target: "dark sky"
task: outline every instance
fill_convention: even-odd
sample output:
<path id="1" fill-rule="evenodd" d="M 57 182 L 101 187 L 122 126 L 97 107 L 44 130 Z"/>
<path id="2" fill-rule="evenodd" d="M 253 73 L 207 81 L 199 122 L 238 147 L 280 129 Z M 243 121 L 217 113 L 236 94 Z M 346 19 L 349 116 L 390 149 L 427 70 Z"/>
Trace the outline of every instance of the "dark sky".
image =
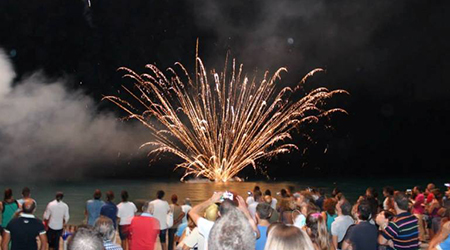
<path id="1" fill-rule="evenodd" d="M 319 133 L 317 144 L 308 145 L 309 150 L 303 158 L 297 153 L 275 159 L 265 165 L 271 166 L 273 176 L 289 176 L 293 172 L 297 174 L 382 174 L 388 172 L 410 175 L 425 171 L 429 173 L 448 173 L 450 128 L 450 112 L 449 21 L 445 12 L 444 1 L 402 0 L 341 0 L 247 0 L 243 1 L 203 0 L 91 0 L 91 7 L 83 0 L 58 1 L 52 0 L 29 1 L 23 0 L 1 0 L 0 5 L 0 45 L 13 61 L 17 75 L 16 84 L 33 72 L 41 69 L 49 78 L 65 76 L 71 79 L 64 83 L 71 91 L 81 90 L 93 99 L 101 110 L 118 110 L 109 103 L 100 101 L 103 95 L 115 94 L 124 82 L 116 69 L 123 65 L 142 73 L 146 63 L 155 63 L 163 69 L 178 60 L 192 70 L 194 59 L 196 38 L 200 39 L 200 54 L 208 68 L 222 68 L 227 50 L 251 73 L 286 66 L 290 72 L 283 77 L 282 84 L 293 85 L 312 69 L 321 66 L 327 72 L 314 77 L 305 87 L 310 90 L 322 86 L 332 89 L 346 89 L 352 96 L 338 99 L 335 105 L 348 109 L 349 115 L 334 122 L 335 131 Z"/>

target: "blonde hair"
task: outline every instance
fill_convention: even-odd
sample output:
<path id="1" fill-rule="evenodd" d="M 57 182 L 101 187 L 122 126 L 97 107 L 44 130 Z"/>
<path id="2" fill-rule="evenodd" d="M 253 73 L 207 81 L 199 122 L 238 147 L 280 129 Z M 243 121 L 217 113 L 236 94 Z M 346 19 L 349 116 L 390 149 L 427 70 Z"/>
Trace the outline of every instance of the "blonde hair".
<path id="1" fill-rule="evenodd" d="M 282 224 L 278 224 L 270 228 L 264 250 L 314 250 L 314 247 L 308 235 L 302 230 L 294 226 L 289 226 Z"/>
<path id="2" fill-rule="evenodd" d="M 216 204 L 211 204 L 210 206 L 206 208 L 205 213 L 205 218 L 210 221 L 215 221 L 217 219 L 218 215 L 219 208 L 218 207 Z"/>
<path id="3" fill-rule="evenodd" d="M 321 250 L 327 250 L 331 248 L 330 236 L 329 235 L 327 229 L 327 223 L 325 219 L 321 214 L 322 213 L 315 212 L 311 212 L 313 213 L 309 213 L 306 219 L 306 224 L 308 232 L 309 235 L 313 243 Z"/>

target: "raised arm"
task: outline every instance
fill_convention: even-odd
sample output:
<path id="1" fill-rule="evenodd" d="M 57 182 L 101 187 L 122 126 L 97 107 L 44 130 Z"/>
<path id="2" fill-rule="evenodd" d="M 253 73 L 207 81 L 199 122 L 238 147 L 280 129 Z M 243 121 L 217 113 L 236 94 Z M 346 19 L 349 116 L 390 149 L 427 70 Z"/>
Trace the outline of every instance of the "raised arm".
<path id="1" fill-rule="evenodd" d="M 258 228 L 257 227 L 256 223 L 250 213 L 243 198 L 241 196 L 237 196 L 237 199 L 239 203 L 239 207 L 238 207 L 244 214 L 247 218 L 255 234 L 257 240 L 260 236 L 260 233 Z"/>
<path id="2" fill-rule="evenodd" d="M 195 206 L 189 211 L 189 215 L 196 224 L 197 224 L 199 219 L 203 217 L 202 214 L 205 209 L 212 204 L 213 204 L 220 201 L 221 195 L 222 197 L 223 192 L 217 192 L 213 194 L 212 197 L 201 203 Z"/>

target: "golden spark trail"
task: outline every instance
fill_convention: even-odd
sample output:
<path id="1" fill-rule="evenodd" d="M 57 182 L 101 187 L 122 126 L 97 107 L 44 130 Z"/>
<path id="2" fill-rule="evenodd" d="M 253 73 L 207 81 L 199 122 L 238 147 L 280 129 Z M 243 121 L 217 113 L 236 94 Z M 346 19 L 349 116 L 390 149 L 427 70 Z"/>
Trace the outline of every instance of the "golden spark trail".
<path id="1" fill-rule="evenodd" d="M 251 80 L 244 74 L 242 64 L 237 70 L 234 59 L 231 73 L 227 72 L 227 60 L 223 73 L 218 73 L 213 70 L 209 75 L 200 58 L 196 57 L 196 70 L 195 79 L 191 79 L 187 70 L 179 63 L 174 63 L 185 80 L 173 69 L 169 67 L 167 76 L 155 66 L 150 64 L 145 66 L 150 70 L 150 74 L 138 74 L 127 68 L 119 68 L 126 71 L 125 77 L 135 79 L 134 88 L 122 87 L 146 109 L 141 114 L 128 102 L 118 97 L 108 96 L 103 98 L 116 104 L 129 114 L 128 118 L 137 119 L 149 128 L 155 139 L 140 146 L 152 146 L 149 155 L 167 152 L 174 154 L 185 161 L 175 167 L 186 169 L 182 179 L 189 175 L 206 177 L 211 180 L 225 182 L 236 176 L 241 170 L 250 165 L 256 169 L 256 161 L 262 158 L 269 158 L 281 153 L 286 153 L 299 148 L 294 144 L 284 142 L 291 139 L 291 130 L 305 123 L 317 122 L 321 118 L 336 112 L 347 113 L 342 109 L 323 110 L 324 102 L 336 94 L 349 94 L 343 90 L 330 91 L 325 88 L 315 89 L 297 101 L 290 100 L 291 95 L 301 87 L 297 86 L 293 89 L 286 87 L 276 93 L 276 82 L 280 77 L 281 72 L 288 71 L 284 68 L 280 68 L 270 78 L 267 71 L 261 81 Z M 308 77 L 322 69 L 315 69 L 306 75 L 299 84 L 303 84 Z"/>

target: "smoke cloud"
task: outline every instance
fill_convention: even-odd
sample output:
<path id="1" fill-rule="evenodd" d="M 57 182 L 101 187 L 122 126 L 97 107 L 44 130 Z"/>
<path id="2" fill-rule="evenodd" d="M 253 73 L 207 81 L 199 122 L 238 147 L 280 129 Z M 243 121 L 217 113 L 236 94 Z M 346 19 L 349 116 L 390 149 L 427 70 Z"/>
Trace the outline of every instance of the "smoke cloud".
<path id="1" fill-rule="evenodd" d="M 99 112 L 97 105 L 92 98 L 80 91 L 70 91 L 63 86 L 66 79 L 50 80 L 41 73 L 34 73 L 12 86 L 15 75 L 12 64 L 4 52 L 0 50 L 0 168 L 2 173 L 0 179 L 24 176 L 28 179 L 32 176 L 40 177 L 44 176 L 53 177 L 71 177 L 82 176 L 92 167 L 100 165 L 119 165 L 139 155 L 139 145 L 149 139 L 149 134 L 141 124 L 130 122 L 121 122 L 114 114 L 107 112 Z"/>
<path id="2" fill-rule="evenodd" d="M 304 74 L 316 67 L 333 67 L 332 70 L 338 71 L 337 67 L 347 66 L 344 76 L 348 77 L 349 73 L 359 72 L 362 68 L 382 64 L 374 60 L 384 60 L 383 52 L 373 45 L 379 28 L 385 26 L 393 15 L 402 8 L 402 3 L 390 1 L 355 1 L 297 0 L 226 1 L 216 0 L 192 0 L 194 8 L 196 25 L 206 32 L 214 34 L 217 49 L 230 49 L 234 57 L 245 64 L 248 70 L 256 67 L 273 70 L 281 66 L 287 66 L 290 71 L 298 72 L 292 79 L 299 79 Z M 207 58 L 212 58 L 218 53 L 214 52 Z"/>

